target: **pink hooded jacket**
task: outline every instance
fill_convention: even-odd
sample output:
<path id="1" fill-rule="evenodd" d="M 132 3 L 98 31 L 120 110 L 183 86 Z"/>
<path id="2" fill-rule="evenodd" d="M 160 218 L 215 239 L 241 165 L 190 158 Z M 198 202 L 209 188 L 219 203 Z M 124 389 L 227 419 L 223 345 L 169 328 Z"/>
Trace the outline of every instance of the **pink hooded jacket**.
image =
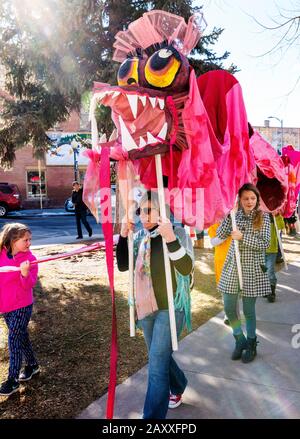
<path id="1" fill-rule="evenodd" d="M 30 268 L 29 275 L 25 278 L 21 275 L 21 272 L 0 272 L 0 313 L 5 313 L 31 305 L 33 302 L 33 288 L 37 281 L 38 267 L 39 266 L 35 265 Z M 0 254 L 0 267 L 7 266 L 14 266 L 19 267 L 22 262 L 27 260 L 31 261 L 36 260 L 35 256 L 30 251 L 17 253 L 12 259 L 9 258 L 5 249 L 3 249 Z"/>

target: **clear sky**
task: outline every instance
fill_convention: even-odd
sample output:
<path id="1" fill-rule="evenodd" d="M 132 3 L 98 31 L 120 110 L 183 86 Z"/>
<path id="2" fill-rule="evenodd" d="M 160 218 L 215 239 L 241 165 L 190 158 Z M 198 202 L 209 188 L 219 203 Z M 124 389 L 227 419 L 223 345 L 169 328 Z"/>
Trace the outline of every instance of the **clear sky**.
<path id="1" fill-rule="evenodd" d="M 205 33 L 210 32 L 214 26 L 225 28 L 214 48 L 218 55 L 227 50 L 232 52 L 225 65 L 236 64 L 241 71 L 235 75 L 241 84 L 249 120 L 252 125 L 264 125 L 264 121 L 269 116 L 275 116 L 283 121 L 283 127 L 300 127 L 300 43 L 295 44 L 288 49 L 286 47 L 273 53 L 261 56 L 273 48 L 279 41 L 283 31 L 273 31 L 265 30 L 254 21 L 254 17 L 263 24 L 271 27 L 275 26 L 274 20 L 282 22 L 284 18 L 280 18 L 280 11 L 288 17 L 292 16 L 291 10 L 298 11 L 294 15 L 300 15 L 300 0 L 195 0 L 194 5 L 203 5 L 203 12 L 208 25 Z M 270 126 L 280 126 L 279 120 L 271 119 Z M 298 34 L 300 40 L 300 29 Z"/>

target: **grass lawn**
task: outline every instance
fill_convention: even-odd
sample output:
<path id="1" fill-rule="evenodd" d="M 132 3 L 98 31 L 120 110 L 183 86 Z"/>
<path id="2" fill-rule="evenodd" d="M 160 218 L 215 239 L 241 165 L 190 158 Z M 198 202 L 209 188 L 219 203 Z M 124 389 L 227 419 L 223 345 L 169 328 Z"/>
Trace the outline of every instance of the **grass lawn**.
<path id="1" fill-rule="evenodd" d="M 0 396 L 0 419 L 11 418 L 23 419 L 28 418 L 74 418 L 92 402 L 107 392 L 109 377 L 109 363 L 111 328 L 111 300 L 106 271 L 104 251 L 76 256 L 70 259 L 54 261 L 40 265 L 39 280 L 35 290 L 36 301 L 30 327 L 31 339 L 42 370 L 40 375 L 33 378 L 30 382 L 21 385 L 21 391 L 8 398 Z M 118 364 L 118 383 L 123 381 L 147 363 L 147 357 L 142 333 L 138 332 L 135 338 L 130 338 L 127 299 L 128 273 L 119 273 L 116 267 L 115 272 L 116 303 L 118 326 L 119 359 Z M 216 290 L 213 268 L 213 250 L 207 249 L 196 249 L 195 285 L 192 296 L 193 330 L 223 309 L 220 295 Z M 8 366 L 7 331 L 2 316 L 0 322 L 0 381 L 6 379 Z M 78 248 L 80 244 L 65 246 L 53 246 L 34 250 L 37 256 L 54 254 Z M 287 244 L 291 250 L 286 253 L 290 260 L 296 259 L 296 247 L 300 241 L 287 239 Z"/>

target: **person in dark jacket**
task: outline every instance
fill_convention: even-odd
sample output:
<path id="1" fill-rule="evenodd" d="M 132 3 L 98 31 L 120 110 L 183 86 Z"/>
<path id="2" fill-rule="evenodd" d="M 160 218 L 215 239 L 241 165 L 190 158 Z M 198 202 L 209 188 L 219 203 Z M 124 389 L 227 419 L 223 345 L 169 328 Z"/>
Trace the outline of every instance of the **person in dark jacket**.
<path id="1" fill-rule="evenodd" d="M 192 242 L 185 232 L 184 228 L 173 226 L 170 221 L 159 216 L 159 201 L 157 193 L 148 191 L 141 198 L 138 211 L 143 227 L 133 235 L 134 257 L 134 266 L 135 306 L 138 320 L 137 325 L 142 328 L 148 351 L 149 362 L 148 373 L 148 383 L 143 412 L 143 419 L 165 419 L 169 408 L 177 408 L 182 402 L 182 395 L 187 385 L 187 378 L 175 361 L 172 355 L 172 348 L 168 305 L 167 290 L 162 237 L 165 240 L 170 261 L 174 301 L 175 315 L 177 333 L 178 337 L 184 325 L 191 330 L 190 289 L 191 275 L 194 263 Z M 117 262 L 119 271 L 125 271 L 129 269 L 128 231 L 135 227 L 124 218 L 116 251 Z"/>
<path id="2" fill-rule="evenodd" d="M 83 189 L 78 182 L 79 181 L 74 181 L 72 185 L 73 189 L 72 196 L 72 202 L 75 206 L 75 210 L 77 230 L 78 235 L 76 239 L 81 239 L 83 238 L 82 231 L 81 222 L 83 223 L 88 233 L 89 237 L 93 236 L 92 235 L 92 229 L 88 222 L 86 217 L 87 215 L 87 207 L 83 201 L 82 197 L 83 193 Z"/>

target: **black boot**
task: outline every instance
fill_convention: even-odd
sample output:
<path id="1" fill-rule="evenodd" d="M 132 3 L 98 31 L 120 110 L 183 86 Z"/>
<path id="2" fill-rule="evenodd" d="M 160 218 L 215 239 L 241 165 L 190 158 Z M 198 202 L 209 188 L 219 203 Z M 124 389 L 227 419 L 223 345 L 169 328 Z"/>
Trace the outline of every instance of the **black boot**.
<path id="1" fill-rule="evenodd" d="M 244 363 L 248 363 L 254 360 L 255 357 L 257 353 L 256 349 L 257 343 L 258 345 L 257 337 L 256 337 L 253 339 L 247 337 L 247 346 L 246 350 L 242 353 L 242 362 Z"/>
<path id="2" fill-rule="evenodd" d="M 276 298 L 276 292 L 275 294 L 276 289 L 276 285 L 271 285 L 271 294 L 267 296 L 268 301 L 271 303 L 275 302 Z"/>
<path id="3" fill-rule="evenodd" d="M 236 342 L 235 348 L 232 354 L 231 359 L 234 360 L 238 360 L 242 357 L 242 353 L 247 347 L 247 341 L 243 333 L 242 334 L 236 335 L 234 335 Z"/>

